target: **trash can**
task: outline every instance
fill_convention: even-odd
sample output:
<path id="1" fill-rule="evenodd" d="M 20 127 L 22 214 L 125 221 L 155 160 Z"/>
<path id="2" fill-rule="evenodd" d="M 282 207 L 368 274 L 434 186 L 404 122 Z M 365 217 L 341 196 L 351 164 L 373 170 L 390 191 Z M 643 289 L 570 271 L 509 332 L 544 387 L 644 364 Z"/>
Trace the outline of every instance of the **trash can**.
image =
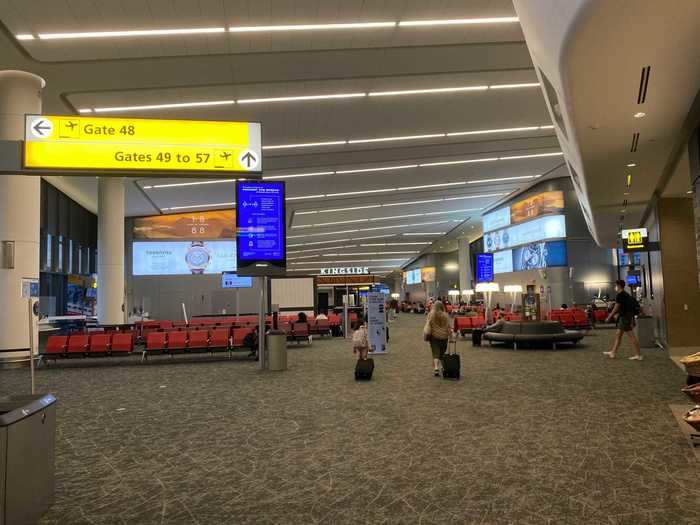
<path id="1" fill-rule="evenodd" d="M 286 333 L 281 330 L 270 330 L 267 334 L 268 364 L 268 369 L 272 371 L 279 371 L 287 369 L 287 340 Z"/>
<path id="2" fill-rule="evenodd" d="M 27 395 L 0 398 L 0 525 L 27 525 L 36 523 L 46 511 L 52 501 L 54 492 L 54 455 L 56 420 L 55 399 L 52 395 Z"/>
<path id="3" fill-rule="evenodd" d="M 655 325 L 654 318 L 651 316 L 639 316 L 636 320 L 635 333 L 639 341 L 640 347 L 645 348 L 652 348 L 656 346 L 654 333 Z"/>

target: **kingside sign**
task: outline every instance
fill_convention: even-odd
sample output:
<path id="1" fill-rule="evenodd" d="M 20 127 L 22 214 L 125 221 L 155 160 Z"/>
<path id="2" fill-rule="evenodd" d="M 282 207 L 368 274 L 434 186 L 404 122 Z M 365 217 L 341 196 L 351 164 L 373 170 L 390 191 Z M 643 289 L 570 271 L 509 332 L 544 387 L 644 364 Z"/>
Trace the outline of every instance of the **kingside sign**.
<path id="1" fill-rule="evenodd" d="M 369 275 L 369 271 L 368 267 L 331 267 L 327 268 L 321 268 L 320 275 Z"/>
<path id="2" fill-rule="evenodd" d="M 167 120 L 149 119 L 37 115 L 26 115 L 23 167 L 32 170 L 127 172 L 142 171 L 150 172 L 229 173 L 262 173 L 261 128 L 260 123 L 213 121 Z"/>

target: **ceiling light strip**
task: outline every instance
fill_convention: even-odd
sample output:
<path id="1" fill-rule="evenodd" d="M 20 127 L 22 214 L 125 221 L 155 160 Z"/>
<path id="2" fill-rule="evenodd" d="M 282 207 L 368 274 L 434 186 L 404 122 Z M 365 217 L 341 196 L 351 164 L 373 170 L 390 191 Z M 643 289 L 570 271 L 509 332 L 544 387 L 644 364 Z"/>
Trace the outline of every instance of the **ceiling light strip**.
<path id="1" fill-rule="evenodd" d="M 86 38 L 110 38 L 137 37 L 164 36 L 226 33 L 226 27 L 209 27 L 207 28 L 191 28 L 169 29 L 134 30 L 114 31 L 96 31 L 78 32 L 56 33 L 38 33 L 37 35 L 40 40 L 75 39 Z"/>

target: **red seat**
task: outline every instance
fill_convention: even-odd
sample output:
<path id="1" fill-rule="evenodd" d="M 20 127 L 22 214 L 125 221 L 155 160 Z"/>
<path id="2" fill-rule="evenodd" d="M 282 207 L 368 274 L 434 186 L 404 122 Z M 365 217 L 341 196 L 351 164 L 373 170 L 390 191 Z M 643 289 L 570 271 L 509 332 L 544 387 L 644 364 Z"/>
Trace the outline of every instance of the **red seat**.
<path id="1" fill-rule="evenodd" d="M 481 315 L 479 315 L 471 318 L 472 328 L 482 328 L 486 325 L 485 318 Z"/>
<path id="2" fill-rule="evenodd" d="M 49 336 L 46 347 L 44 353 L 47 354 L 51 354 L 56 356 L 65 354 L 67 350 L 68 340 L 68 336 Z"/>
<path id="3" fill-rule="evenodd" d="M 229 344 L 230 329 L 218 328 L 210 331 L 210 335 L 209 348 L 213 350 L 218 349 L 228 350 Z"/>
<path id="4" fill-rule="evenodd" d="M 454 317 L 453 330 L 462 334 L 463 335 L 472 328 L 471 317 Z"/>
<path id="5" fill-rule="evenodd" d="M 316 321 L 316 332 L 320 335 L 331 335 L 331 329 L 330 320 L 318 319 Z"/>
<path id="6" fill-rule="evenodd" d="M 188 332 L 182 331 L 175 332 L 169 332 L 167 342 L 167 348 L 170 353 L 174 353 L 180 351 L 184 351 L 187 347 L 187 342 Z"/>
<path id="7" fill-rule="evenodd" d="M 84 354 L 88 351 L 89 343 L 89 336 L 85 335 L 74 335 L 69 337 L 67 353 L 70 354 Z"/>
<path id="8" fill-rule="evenodd" d="M 188 349 L 208 349 L 209 345 L 209 334 L 207 330 L 197 330 L 193 331 L 188 331 Z"/>
<path id="9" fill-rule="evenodd" d="M 146 343 L 145 350 L 148 352 L 154 352 L 163 351 L 167 349 L 167 333 L 163 332 L 150 332 L 146 337 Z"/>
<path id="10" fill-rule="evenodd" d="M 105 354 L 109 353 L 111 344 L 111 340 L 112 336 L 109 334 L 95 334 L 90 337 L 89 348 L 89 354 Z"/>
<path id="11" fill-rule="evenodd" d="M 239 348 L 243 346 L 243 340 L 247 334 L 254 330 L 250 328 L 234 328 L 232 332 L 232 347 Z"/>
<path id="12" fill-rule="evenodd" d="M 308 323 L 295 323 L 291 325 L 291 330 L 288 336 L 297 341 L 298 342 L 304 340 L 309 340 L 309 327 Z"/>
<path id="13" fill-rule="evenodd" d="M 123 333 L 116 333 L 112 336 L 111 347 L 111 354 L 120 353 L 131 353 L 133 350 L 133 334 L 129 332 L 125 332 Z"/>

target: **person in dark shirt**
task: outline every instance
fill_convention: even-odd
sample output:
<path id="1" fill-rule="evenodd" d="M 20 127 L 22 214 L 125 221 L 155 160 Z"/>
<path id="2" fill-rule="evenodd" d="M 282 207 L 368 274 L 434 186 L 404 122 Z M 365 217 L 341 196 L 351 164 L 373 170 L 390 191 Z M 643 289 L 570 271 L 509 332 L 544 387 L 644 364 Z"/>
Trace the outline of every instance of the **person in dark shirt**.
<path id="1" fill-rule="evenodd" d="M 634 333 L 636 301 L 632 296 L 625 291 L 625 282 L 619 279 L 616 283 L 616 292 L 615 305 L 605 321 L 610 322 L 613 318 L 617 319 L 616 323 L 617 329 L 613 345 L 610 351 L 603 353 L 610 358 L 615 358 L 622 339 L 623 334 L 627 334 L 634 348 L 635 355 L 628 359 L 642 361 L 639 342 Z"/>

